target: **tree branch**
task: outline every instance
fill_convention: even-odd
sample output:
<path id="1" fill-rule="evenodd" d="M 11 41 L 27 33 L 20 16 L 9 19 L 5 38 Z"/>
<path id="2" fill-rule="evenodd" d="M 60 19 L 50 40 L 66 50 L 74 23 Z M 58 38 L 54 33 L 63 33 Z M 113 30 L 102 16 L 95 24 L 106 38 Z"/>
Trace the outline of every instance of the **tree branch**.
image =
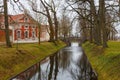
<path id="1" fill-rule="evenodd" d="M 32 7 L 32 10 L 37 13 L 39 13 L 45 16 L 46 16 L 48 15 L 44 13 L 35 9 Z"/>

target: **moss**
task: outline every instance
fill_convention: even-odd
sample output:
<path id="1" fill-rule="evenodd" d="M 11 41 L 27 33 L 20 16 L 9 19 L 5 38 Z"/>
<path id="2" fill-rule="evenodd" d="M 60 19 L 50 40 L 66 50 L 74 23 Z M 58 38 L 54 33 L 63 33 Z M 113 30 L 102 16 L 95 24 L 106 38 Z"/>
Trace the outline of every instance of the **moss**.
<path id="1" fill-rule="evenodd" d="M 108 43 L 109 47 L 110 48 L 105 48 L 105 49 L 100 46 L 97 46 L 88 42 L 84 44 L 83 45 L 84 51 L 85 49 L 86 54 L 88 57 L 94 69 L 97 71 L 98 75 L 98 79 L 101 80 L 119 80 L 120 78 L 120 42 L 109 41 Z"/>
<path id="2" fill-rule="evenodd" d="M 65 46 L 66 45 L 62 42 L 60 41 L 56 43 L 59 45 L 55 46 L 53 43 L 48 42 L 44 42 L 39 45 L 37 43 L 35 44 L 18 44 L 18 50 L 16 50 L 16 48 L 17 44 L 14 44 L 12 48 L 7 48 L 4 46 L 0 46 L 0 80 L 6 80 L 15 75 L 23 71 L 32 65 L 38 62 L 47 56 L 49 56 L 49 55 L 54 53 L 61 48 Z"/>

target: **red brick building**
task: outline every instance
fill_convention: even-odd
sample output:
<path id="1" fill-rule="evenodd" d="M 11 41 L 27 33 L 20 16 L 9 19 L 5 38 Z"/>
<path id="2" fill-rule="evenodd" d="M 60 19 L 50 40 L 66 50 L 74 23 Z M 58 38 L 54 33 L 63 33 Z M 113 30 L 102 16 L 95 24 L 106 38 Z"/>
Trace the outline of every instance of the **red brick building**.
<path id="1" fill-rule="evenodd" d="M 9 15 L 9 24 L 10 34 L 10 38 L 11 42 L 15 43 L 19 42 L 17 43 L 29 43 L 38 42 L 38 29 L 39 29 L 37 25 L 38 23 L 30 16 L 26 14 L 19 14 L 17 15 Z M 47 27 L 49 26 L 45 25 L 42 25 L 41 28 L 41 37 L 40 35 L 41 41 L 47 41 L 49 40 L 49 36 L 47 32 Z M 1 42 L 5 41 L 5 35 L 4 28 L 5 30 L 4 21 L 4 16 L 3 16 L 1 17 L 0 18 L 1 23 L 0 28 L 0 41 L 3 41 Z"/>

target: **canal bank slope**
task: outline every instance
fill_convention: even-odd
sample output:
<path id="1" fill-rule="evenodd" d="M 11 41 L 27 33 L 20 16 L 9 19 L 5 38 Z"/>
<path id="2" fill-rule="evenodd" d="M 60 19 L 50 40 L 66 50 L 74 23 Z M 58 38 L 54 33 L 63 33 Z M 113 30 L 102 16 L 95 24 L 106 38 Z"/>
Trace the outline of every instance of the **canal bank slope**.
<path id="1" fill-rule="evenodd" d="M 17 44 L 19 45 L 16 44 L 12 47 L 14 48 L 5 48 L 5 46 L 0 46 L 0 80 L 7 80 L 11 77 L 23 71 L 32 65 L 38 62 L 47 56 L 52 54 L 56 52 L 58 50 L 65 46 L 66 45 L 62 42 L 60 41 L 55 43 L 57 43 L 57 47 L 54 43 L 46 42 L 44 42 L 39 45 L 37 43 L 35 44 Z M 18 51 L 16 49 L 18 45 Z"/>
<path id="2" fill-rule="evenodd" d="M 109 41 L 108 44 L 109 46 L 110 47 L 105 49 L 100 46 L 97 46 L 88 42 L 86 42 L 86 43 L 82 45 L 85 51 L 86 55 L 87 55 L 89 60 L 92 65 L 93 68 L 97 71 L 98 75 L 98 80 L 120 80 L 120 42 Z"/>

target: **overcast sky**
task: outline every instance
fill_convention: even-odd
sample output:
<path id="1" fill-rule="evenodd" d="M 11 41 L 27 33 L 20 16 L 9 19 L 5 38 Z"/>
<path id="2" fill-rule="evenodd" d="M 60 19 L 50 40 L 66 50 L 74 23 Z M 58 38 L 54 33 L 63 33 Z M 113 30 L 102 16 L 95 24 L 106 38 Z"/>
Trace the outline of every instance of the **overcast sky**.
<path id="1" fill-rule="evenodd" d="M 19 5 L 17 5 L 13 2 L 12 2 L 14 5 L 14 6 L 10 4 L 10 2 L 8 2 L 8 10 L 9 14 L 19 14 L 24 12 L 22 11 L 17 7 L 21 6 L 21 4 L 20 6 L 18 2 L 17 4 Z M 30 1 L 28 0 L 19 0 L 20 2 L 20 4 L 21 2 L 23 6 L 24 5 L 26 9 L 30 10 L 31 12 L 30 13 L 33 11 L 31 10 L 27 1 Z M 65 5 L 64 0 L 62 0 L 62 2 L 60 3 L 62 3 L 60 7 L 61 7 L 61 8 Z M 120 34 L 120 26 L 117 26 L 116 28 Z M 95 5 L 96 5 L 100 4 L 98 2 L 98 0 L 95 0 Z M 61 9 L 58 10 L 58 15 L 62 14 L 61 13 Z M 69 14 L 71 18 L 73 15 L 73 14 Z M 75 33 L 76 30 L 74 28 L 73 32 Z M 114 2 L 110 1 L 110 5 L 111 4 Z M 12 1 L 14 0 L 10 0 Z"/>
<path id="2" fill-rule="evenodd" d="M 14 3 L 13 0 L 10 0 L 13 2 L 10 2 L 9 0 L 8 5 L 8 10 L 9 14 L 18 14 L 24 12 L 19 9 L 19 7 L 22 6 L 18 3 Z M 27 0 L 19 0 L 22 5 L 24 5 L 26 9 L 30 9 L 29 5 L 28 4 Z M 12 3 L 13 5 L 10 4 Z"/>

